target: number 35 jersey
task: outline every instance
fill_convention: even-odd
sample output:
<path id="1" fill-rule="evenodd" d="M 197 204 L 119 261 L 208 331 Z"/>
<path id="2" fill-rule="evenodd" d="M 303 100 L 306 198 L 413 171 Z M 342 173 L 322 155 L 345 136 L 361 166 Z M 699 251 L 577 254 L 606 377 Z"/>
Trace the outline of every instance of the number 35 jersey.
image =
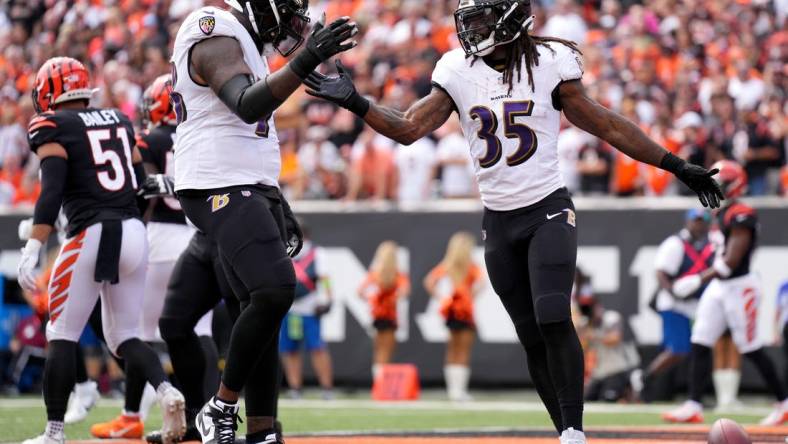
<path id="1" fill-rule="evenodd" d="M 259 52 L 247 30 L 230 12 L 212 7 L 204 7 L 193 12 L 184 20 L 176 36 L 172 57 L 173 75 L 173 90 L 172 99 L 178 120 L 177 135 L 178 143 L 175 149 L 175 190 L 194 189 L 212 189 L 236 185 L 263 184 L 277 187 L 281 164 L 278 141 L 272 118 L 253 124 L 245 123 L 229 109 L 207 85 L 200 84 L 191 77 L 189 68 L 192 47 L 203 40 L 216 37 L 232 37 L 241 44 L 245 62 L 257 79 L 265 78 L 270 72 L 266 61 Z M 218 60 L 224 59 L 225 54 L 214 54 Z"/>
<path id="2" fill-rule="evenodd" d="M 559 43 L 552 43 L 549 47 L 539 46 L 539 64 L 532 67 L 535 89 L 530 88 L 524 60 L 520 82 L 516 72 L 513 90 L 509 93 L 509 84 L 502 81 L 503 75 L 478 58 L 466 58 L 461 48 L 448 52 L 438 62 L 432 76 L 433 83 L 449 94 L 457 108 L 465 137 L 469 145 L 482 200 L 485 207 L 497 211 L 508 211 L 536 203 L 564 185 L 559 168 L 557 146 L 561 112 L 553 106 L 553 91 L 563 81 L 580 79 L 583 73 L 579 55 L 568 47 Z"/>
<path id="3" fill-rule="evenodd" d="M 135 143 L 133 126 L 127 117 L 118 110 L 87 108 L 83 109 L 64 109 L 42 113 L 32 118 L 28 130 L 28 139 L 32 151 L 37 152 L 42 145 L 53 143 L 61 145 L 67 152 L 67 173 L 62 206 L 68 222 L 67 233 L 70 238 L 93 224 L 105 220 L 120 220 L 140 216 L 136 201 L 136 190 L 138 186 L 132 163 L 132 149 Z"/>

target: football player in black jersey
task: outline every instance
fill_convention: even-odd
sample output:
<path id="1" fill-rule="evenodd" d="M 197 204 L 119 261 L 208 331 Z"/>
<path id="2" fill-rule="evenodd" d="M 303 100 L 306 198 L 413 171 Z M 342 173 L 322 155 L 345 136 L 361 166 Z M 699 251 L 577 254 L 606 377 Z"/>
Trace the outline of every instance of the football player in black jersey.
<path id="1" fill-rule="evenodd" d="M 694 293 L 704 285 L 708 284 L 701 296 L 692 330 L 690 360 L 689 399 L 679 407 L 662 415 L 666 421 L 680 423 L 704 422 L 702 398 L 712 371 L 712 348 L 722 335 L 729 330 L 739 352 L 754 364 L 769 389 L 778 402 L 772 412 L 761 421 L 761 425 L 778 426 L 788 422 L 788 393 L 777 374 L 774 363 L 764 350 L 757 329 L 758 309 L 761 297 L 759 279 L 749 270 L 757 242 L 758 230 L 757 212 L 738 198 L 746 192 L 747 177 L 743 168 L 734 161 L 724 160 L 716 163 L 713 168 L 719 169 L 719 180 L 728 198 L 725 205 L 717 211 L 717 226 L 725 243 L 718 248 L 718 254 L 712 266 L 703 272 L 678 279 L 673 283 L 673 293 L 679 297 L 685 297 Z"/>
<path id="2" fill-rule="evenodd" d="M 61 205 L 68 221 L 67 237 L 54 264 L 49 286 L 49 320 L 47 324 L 48 353 L 44 377 L 44 394 L 48 420 L 44 434 L 29 440 L 25 444 L 64 444 L 63 424 L 68 398 L 75 381 L 77 342 L 100 295 L 102 302 L 104 337 L 112 353 L 125 359 L 128 367 L 137 368 L 156 389 L 164 418 L 165 442 L 172 442 L 185 432 L 184 399 L 180 392 L 170 385 L 155 353 L 139 339 L 139 322 L 147 261 L 147 242 L 136 201 L 137 185 L 145 177 L 131 122 L 119 110 L 90 108 L 88 104 L 94 90 L 90 88 L 88 70 L 78 61 L 64 56 L 46 61 L 36 76 L 33 99 L 38 115 L 33 118 L 28 128 L 30 149 L 41 159 L 41 193 L 35 207 L 32 233 L 23 250 L 19 266 L 19 282 L 25 289 L 33 289 L 41 247 L 51 234 Z"/>

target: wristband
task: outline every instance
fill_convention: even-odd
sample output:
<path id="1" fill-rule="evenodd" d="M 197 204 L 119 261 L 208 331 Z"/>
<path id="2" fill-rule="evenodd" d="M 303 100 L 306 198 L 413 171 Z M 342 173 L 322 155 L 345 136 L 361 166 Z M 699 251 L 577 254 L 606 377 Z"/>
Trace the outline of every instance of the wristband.
<path id="1" fill-rule="evenodd" d="M 311 72 L 319 66 L 322 62 L 307 46 L 293 58 L 288 65 L 293 72 L 301 79 L 305 79 Z"/>
<path id="2" fill-rule="evenodd" d="M 722 257 L 718 257 L 714 262 L 712 267 L 720 277 L 726 278 L 730 276 L 732 273 L 730 266 L 726 263 Z"/>
<path id="3" fill-rule="evenodd" d="M 370 106 L 370 101 L 364 97 L 360 94 L 356 93 L 347 104 L 347 109 L 362 118 L 366 115 L 369 110 Z"/>
<path id="4" fill-rule="evenodd" d="M 686 163 L 687 162 L 670 152 L 667 152 L 660 162 L 660 168 L 664 170 L 668 171 L 676 175 L 678 174 Z"/>

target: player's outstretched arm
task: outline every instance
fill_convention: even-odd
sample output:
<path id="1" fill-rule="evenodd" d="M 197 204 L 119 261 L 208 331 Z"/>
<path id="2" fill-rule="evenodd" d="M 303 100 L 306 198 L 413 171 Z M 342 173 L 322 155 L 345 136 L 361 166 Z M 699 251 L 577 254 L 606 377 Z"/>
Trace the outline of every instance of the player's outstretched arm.
<path id="1" fill-rule="evenodd" d="M 405 112 L 373 103 L 361 96 L 357 91 L 350 75 L 340 61 L 337 61 L 338 77 L 329 77 L 316 72 L 311 73 L 304 81 L 308 94 L 330 101 L 353 112 L 363 118 L 375 131 L 404 145 L 409 145 L 431 133 L 446 122 L 454 109 L 453 101 L 445 92 L 438 88 L 433 88 L 429 94 L 412 105 Z"/>
<path id="2" fill-rule="evenodd" d="M 724 196 L 718 185 L 711 177 L 719 171 L 714 170 L 710 171 L 702 167 L 688 163 L 669 152 L 652 140 L 636 125 L 624 117 L 604 107 L 589 97 L 580 81 L 576 80 L 562 83 L 559 88 L 560 100 L 565 114 L 569 121 L 580 128 L 606 141 L 620 151 L 635 159 L 661 168 L 674 174 L 696 193 L 703 205 L 715 208 L 720 206 L 720 201 Z"/>
<path id="3" fill-rule="evenodd" d="M 357 25 L 347 17 L 340 18 L 326 27 L 323 18 L 316 24 L 304 47 L 285 68 L 280 70 L 264 79 L 255 80 L 251 70 L 245 62 L 241 45 L 236 39 L 222 36 L 206 39 L 194 45 L 192 49 L 190 71 L 194 79 L 209 86 L 229 109 L 245 122 L 251 124 L 267 118 L 301 85 L 303 79 L 322 62 L 333 56 L 356 46 L 356 41 L 347 41 L 358 33 Z"/>

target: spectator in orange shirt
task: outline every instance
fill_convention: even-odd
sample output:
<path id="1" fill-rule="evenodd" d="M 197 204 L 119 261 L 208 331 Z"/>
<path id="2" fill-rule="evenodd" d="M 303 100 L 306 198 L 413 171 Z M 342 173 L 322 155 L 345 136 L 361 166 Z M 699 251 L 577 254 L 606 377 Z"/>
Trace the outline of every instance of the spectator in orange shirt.
<path id="1" fill-rule="evenodd" d="M 394 188 L 395 166 L 390 146 L 381 145 L 381 140 L 389 140 L 377 135 L 367 129 L 360 137 L 353 149 L 351 166 L 348 176 L 348 192 L 347 199 L 353 201 L 363 198 L 371 198 L 377 201 L 392 197 Z"/>
<path id="2" fill-rule="evenodd" d="M 397 304 L 400 298 L 406 298 L 410 292 L 410 283 L 407 275 L 399 270 L 397 258 L 398 246 L 394 241 L 385 241 L 378 246 L 368 274 L 358 290 L 359 296 L 370 301 L 374 328 L 376 332 L 374 340 L 372 374 L 374 380 L 379 375 L 383 365 L 390 362 L 396 347 L 395 333 L 397 328 Z"/>
<path id="3" fill-rule="evenodd" d="M 478 292 L 482 274 L 481 269 L 472 261 L 472 253 L 476 243 L 474 237 L 466 232 L 458 232 L 450 239 L 444 259 L 424 279 L 424 287 L 432 297 L 442 298 L 440 312 L 445 319 L 450 335 L 446 351 L 444 374 L 449 399 L 453 401 L 464 401 L 472 399 L 467 391 L 470 375 L 470 360 L 472 347 L 475 339 L 474 304 L 473 300 Z"/>

